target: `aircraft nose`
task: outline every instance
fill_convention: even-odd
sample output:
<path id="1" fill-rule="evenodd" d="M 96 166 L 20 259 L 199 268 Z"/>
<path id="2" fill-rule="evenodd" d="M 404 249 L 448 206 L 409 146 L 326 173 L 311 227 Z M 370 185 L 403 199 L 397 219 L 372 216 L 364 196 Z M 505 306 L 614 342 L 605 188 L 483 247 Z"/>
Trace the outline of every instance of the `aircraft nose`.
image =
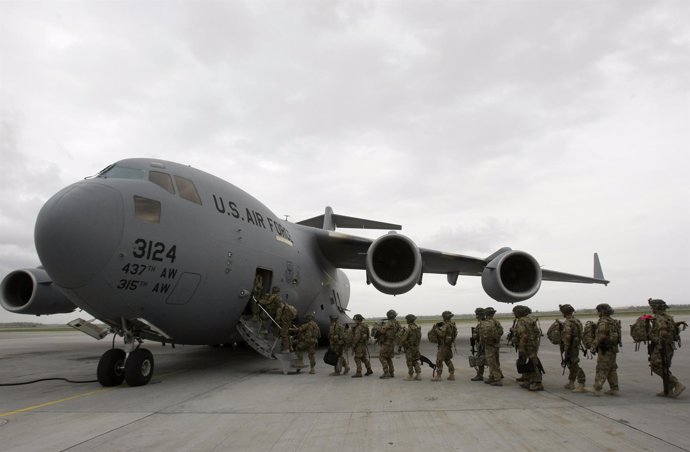
<path id="1" fill-rule="evenodd" d="M 67 288 L 75 288 L 85 285 L 108 263 L 120 242 L 123 231 L 123 200 L 119 192 L 113 188 L 92 180 L 88 180 L 69 186 L 49 199 L 38 214 L 34 234 L 36 247 L 40 260 L 53 281 L 59 286 Z"/>

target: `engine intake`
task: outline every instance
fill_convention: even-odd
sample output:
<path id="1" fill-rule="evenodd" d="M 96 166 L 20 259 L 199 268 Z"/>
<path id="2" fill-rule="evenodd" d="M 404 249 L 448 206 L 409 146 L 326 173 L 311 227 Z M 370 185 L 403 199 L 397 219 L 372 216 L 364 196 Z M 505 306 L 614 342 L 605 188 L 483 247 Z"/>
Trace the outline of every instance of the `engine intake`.
<path id="1" fill-rule="evenodd" d="M 0 305 L 8 311 L 21 314 L 38 315 L 43 315 L 72 312 L 76 309 L 75 305 L 58 290 L 46 272 L 41 268 L 29 269 L 16 270 L 8 274 L 2 281 L 0 285 Z"/>
<path id="2" fill-rule="evenodd" d="M 511 250 L 503 253 L 494 258 L 485 268 L 482 274 L 482 285 L 486 293 L 494 299 L 500 302 L 512 303 L 529 299 L 537 293 L 540 287 L 542 278 L 541 268 L 535 258 L 526 252 Z"/>
<path id="3" fill-rule="evenodd" d="M 366 266 L 367 280 L 377 289 L 381 292 L 391 295 L 403 294 L 412 289 L 415 284 L 421 284 L 422 268 L 421 254 L 415 243 L 405 236 L 392 232 L 375 240 L 369 247 L 366 258 Z"/>

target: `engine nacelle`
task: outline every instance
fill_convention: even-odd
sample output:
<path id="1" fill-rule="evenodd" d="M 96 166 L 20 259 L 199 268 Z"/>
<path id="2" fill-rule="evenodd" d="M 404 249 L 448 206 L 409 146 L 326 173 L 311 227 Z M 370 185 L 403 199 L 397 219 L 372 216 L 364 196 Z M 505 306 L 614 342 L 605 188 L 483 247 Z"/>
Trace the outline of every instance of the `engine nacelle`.
<path id="1" fill-rule="evenodd" d="M 405 293 L 412 289 L 415 284 L 421 284 L 422 268 L 422 260 L 420 251 L 414 242 L 405 236 L 392 232 L 377 239 L 370 245 L 366 258 L 366 269 L 367 279 L 378 291 L 391 295 L 395 295 Z"/>
<path id="2" fill-rule="evenodd" d="M 528 299 L 535 295 L 539 290 L 542 279 L 541 268 L 535 258 L 526 252 L 510 250 L 503 253 L 494 258 L 485 268 L 482 274 L 482 285 L 485 292 L 494 299 L 500 302 L 512 303 Z"/>
<path id="3" fill-rule="evenodd" d="M 43 268 L 29 269 L 16 270 L 8 274 L 2 281 L 0 288 L 0 305 L 8 311 L 21 314 L 38 315 L 44 315 L 62 313 L 68 313 L 74 311 L 77 307 L 59 291 Z"/>

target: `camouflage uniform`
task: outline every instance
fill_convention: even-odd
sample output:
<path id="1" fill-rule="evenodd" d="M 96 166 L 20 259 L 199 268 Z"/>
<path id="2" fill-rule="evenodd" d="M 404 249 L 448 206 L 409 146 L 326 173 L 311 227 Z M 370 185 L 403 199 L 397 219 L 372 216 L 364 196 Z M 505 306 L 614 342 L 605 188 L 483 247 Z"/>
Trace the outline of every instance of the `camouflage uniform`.
<path id="1" fill-rule="evenodd" d="M 559 305 L 559 311 L 563 314 L 564 318 L 561 337 L 563 358 L 568 368 L 569 372 L 568 377 L 569 381 L 563 388 L 574 390 L 574 392 L 584 392 L 584 387 L 586 380 L 586 376 L 579 364 L 580 360 L 579 355 L 583 329 L 582 323 L 573 315 L 575 311 L 573 307 L 569 304 Z M 577 380 L 577 387 L 574 385 Z"/>
<path id="2" fill-rule="evenodd" d="M 258 305 L 260 299 L 262 295 L 263 289 L 263 278 L 260 274 L 256 274 L 254 284 L 252 291 L 252 302 L 250 303 L 250 307 L 252 315 L 253 320 L 258 321 L 260 318 L 260 309 Z"/>
<path id="3" fill-rule="evenodd" d="M 683 392 L 685 387 L 676 377 L 672 375 L 670 369 L 675 347 L 674 343 L 677 339 L 677 330 L 673 317 L 666 313 L 667 305 L 663 300 L 657 299 L 649 299 L 649 304 L 652 308 L 654 314 L 654 318 L 651 325 L 650 336 L 650 348 L 652 351 L 649 358 L 649 364 L 653 372 L 663 378 L 664 369 L 663 360 L 665 358 L 668 371 L 668 395 L 663 392 L 656 394 L 660 396 L 670 396 L 675 398 Z M 665 352 L 665 357 L 662 358 L 662 352 Z"/>
<path id="4" fill-rule="evenodd" d="M 616 356 L 619 350 L 618 347 L 619 336 L 618 329 L 618 323 L 610 317 L 615 311 L 607 304 L 604 303 L 597 305 L 596 309 L 599 315 L 599 320 L 597 324 L 596 334 L 594 342 L 592 346 L 592 352 L 598 352 L 595 380 L 592 389 L 587 391 L 599 396 L 605 382 L 608 381 L 610 388 L 606 393 L 610 395 L 618 395 L 619 387 L 618 382 Z"/>
<path id="5" fill-rule="evenodd" d="M 295 308 L 285 302 L 281 301 L 276 313 L 275 319 L 279 326 L 281 339 L 281 353 L 288 353 L 291 351 L 291 347 L 289 333 L 294 317 L 293 313 Z"/>
<path id="6" fill-rule="evenodd" d="M 383 375 L 379 378 L 394 378 L 394 367 L 392 359 L 394 354 L 395 340 L 400 329 L 400 325 L 396 319 L 397 313 L 393 310 L 389 310 L 386 315 L 388 320 L 379 330 L 379 338 L 380 342 L 379 353 L 379 357 L 383 370 Z"/>
<path id="7" fill-rule="evenodd" d="M 275 285 L 272 289 L 271 294 L 262 296 L 259 300 L 260 305 L 264 308 L 266 312 L 271 318 L 275 319 L 276 314 L 278 309 L 282 303 L 282 298 L 280 295 L 280 288 Z M 267 331 L 272 322 L 268 317 L 264 316 L 263 319 L 263 329 Z"/>
<path id="8" fill-rule="evenodd" d="M 539 368 L 540 364 L 538 356 L 539 342 L 541 334 L 535 318 L 530 315 L 531 309 L 526 306 L 518 305 L 513 308 L 513 312 L 517 319 L 514 327 L 514 335 L 517 346 L 520 361 L 525 361 L 529 367 L 529 371 L 523 373 L 523 382 L 520 386 L 531 391 L 539 391 L 544 390 L 542 383 L 542 375 Z"/>
<path id="9" fill-rule="evenodd" d="M 471 338 L 475 345 L 477 357 L 484 355 L 484 350 L 479 333 L 482 323 L 485 319 L 485 312 L 484 308 L 475 308 L 475 316 L 478 322 L 472 333 L 472 338 Z M 471 378 L 471 381 L 483 381 L 484 368 L 485 366 L 483 364 L 475 367 L 476 371 L 475 377 Z"/>
<path id="10" fill-rule="evenodd" d="M 457 335 L 457 328 L 454 323 L 450 320 L 454 314 L 448 310 L 442 313 L 443 322 L 438 325 L 438 349 L 437 353 L 435 374 L 431 381 L 441 381 L 444 362 L 447 365 L 449 373 L 448 380 L 455 380 L 454 373 L 454 366 L 452 361 L 453 355 L 452 349 Z"/>
<path id="11" fill-rule="evenodd" d="M 369 361 L 367 345 L 369 340 L 369 330 L 368 326 L 362 323 L 363 319 L 363 315 L 357 314 L 353 318 L 355 325 L 353 329 L 353 341 L 352 339 L 354 359 L 356 364 L 356 373 L 351 377 L 355 378 L 362 377 L 362 364 L 364 364 L 367 370 L 365 375 L 371 375 L 373 372 Z"/>
<path id="12" fill-rule="evenodd" d="M 333 376 L 340 375 L 340 368 L 343 368 L 343 375 L 347 374 L 350 370 L 345 353 L 346 342 L 345 337 L 345 331 L 343 326 L 337 322 L 339 316 L 335 315 L 330 316 L 331 323 L 329 331 L 329 348 L 334 351 L 335 351 L 338 356 L 338 362 L 334 370 L 330 375 Z"/>
<path id="13" fill-rule="evenodd" d="M 300 367 L 304 367 L 303 359 L 303 355 L 305 351 L 307 352 L 310 364 L 310 374 L 315 374 L 315 349 L 321 336 L 320 330 L 314 319 L 314 315 L 310 313 L 306 315 L 307 322 L 297 327 L 297 338 L 296 351 L 298 360 L 298 364 Z"/>
<path id="14" fill-rule="evenodd" d="M 421 339 L 421 329 L 418 325 L 414 323 L 417 317 L 412 314 L 406 315 L 407 327 L 402 328 L 400 331 L 399 338 L 400 344 L 404 347 L 406 358 L 406 362 L 408 369 L 408 376 L 405 380 L 421 380 L 421 371 L 420 352 L 419 348 Z M 413 379 L 413 373 L 415 376 Z"/>
<path id="15" fill-rule="evenodd" d="M 484 309 L 485 318 L 480 324 L 478 331 L 479 335 L 479 339 L 483 347 L 487 366 L 489 367 L 489 378 L 484 382 L 493 386 L 502 386 L 502 381 L 503 375 L 500 368 L 499 353 L 501 337 L 503 333 L 503 329 L 499 321 L 493 318 L 496 311 L 491 307 Z"/>

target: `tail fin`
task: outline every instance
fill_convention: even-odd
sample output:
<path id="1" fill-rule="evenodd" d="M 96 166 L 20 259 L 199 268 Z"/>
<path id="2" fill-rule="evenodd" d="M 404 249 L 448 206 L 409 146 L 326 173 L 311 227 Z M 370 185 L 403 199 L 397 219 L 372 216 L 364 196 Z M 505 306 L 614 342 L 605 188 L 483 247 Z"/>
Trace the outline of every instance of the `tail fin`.
<path id="1" fill-rule="evenodd" d="M 297 224 L 333 231 L 337 228 L 349 228 L 372 229 L 401 230 L 402 226 L 395 224 L 387 223 L 347 216 L 335 214 L 330 206 L 325 208 L 325 214 L 298 222 Z"/>
<path id="2" fill-rule="evenodd" d="M 605 280 L 599 258 L 598 253 L 594 253 L 594 258 L 593 256 L 594 261 L 593 278 L 601 280 Z"/>

